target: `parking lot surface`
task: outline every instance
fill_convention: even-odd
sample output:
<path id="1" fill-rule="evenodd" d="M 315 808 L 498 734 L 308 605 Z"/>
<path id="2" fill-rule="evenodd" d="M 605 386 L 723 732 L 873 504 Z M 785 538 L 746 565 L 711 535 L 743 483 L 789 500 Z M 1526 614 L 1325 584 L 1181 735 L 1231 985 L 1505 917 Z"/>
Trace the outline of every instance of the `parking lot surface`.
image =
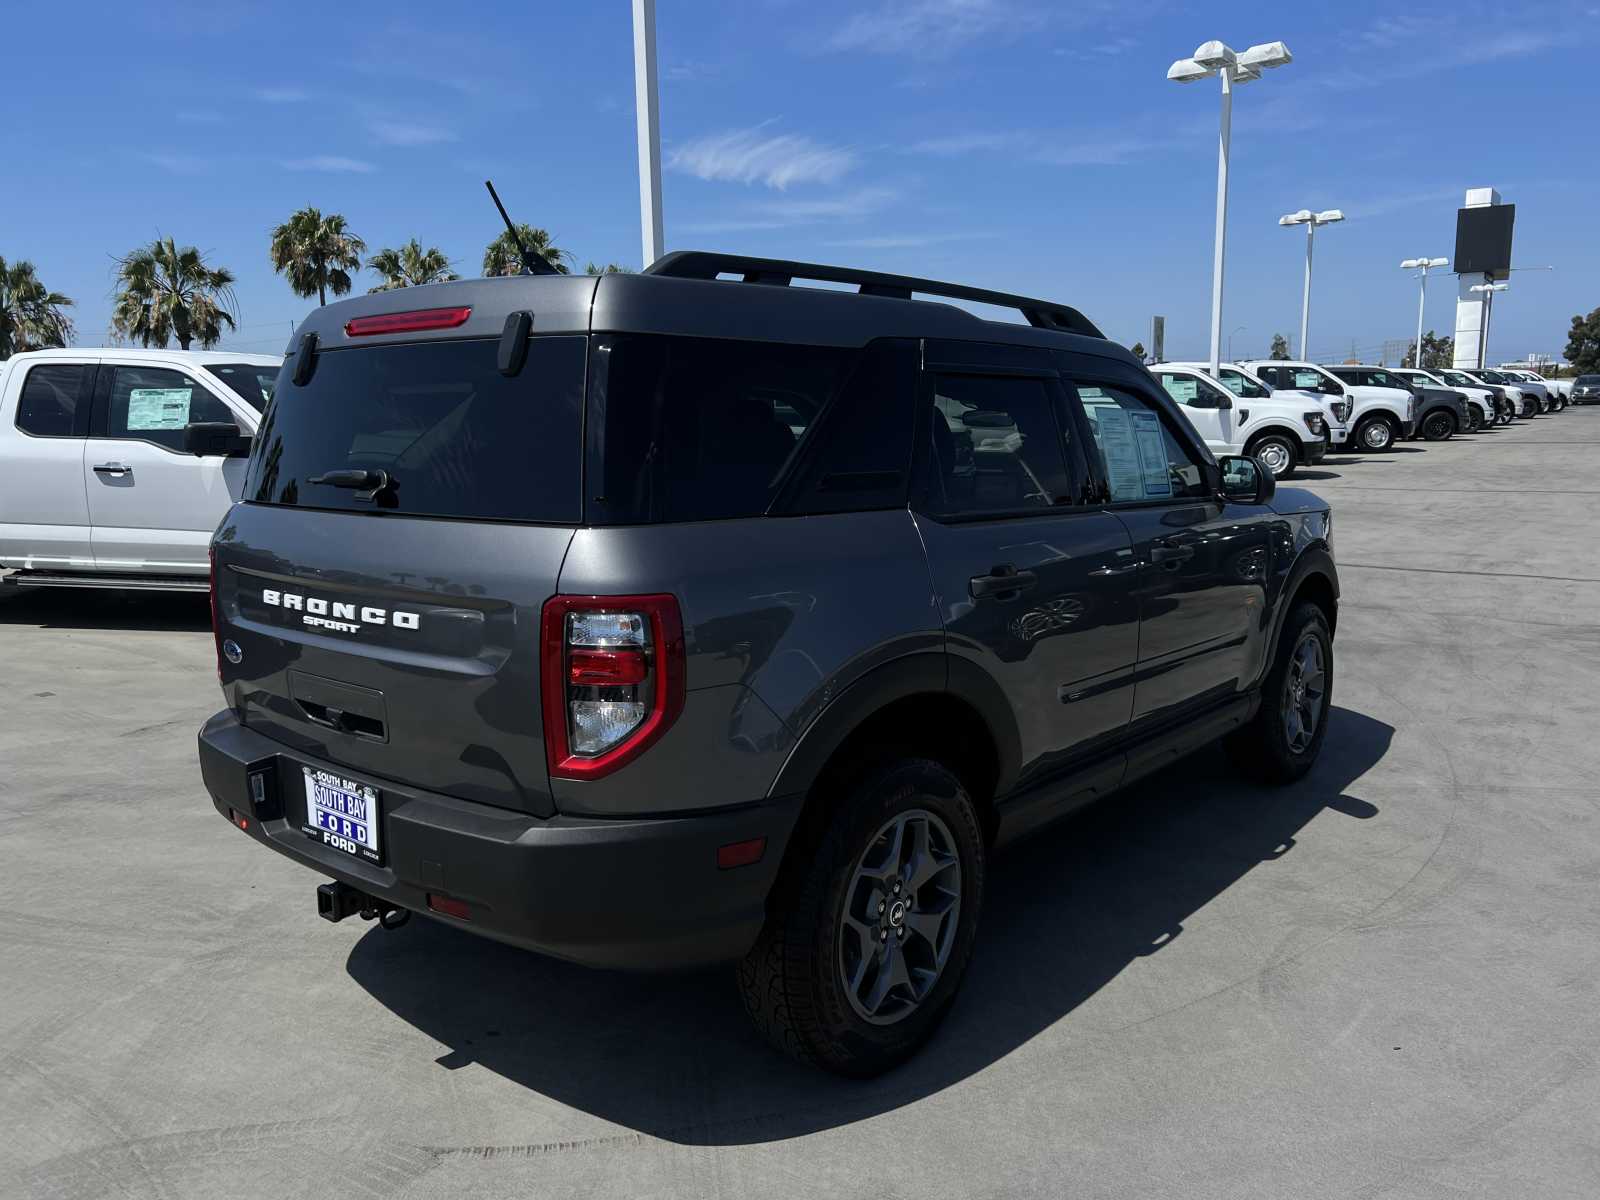
<path id="1" fill-rule="evenodd" d="M 198 780 L 194 733 L 219 704 L 206 598 L 51 592 L 0 597 L 0 1196 L 385 1196 L 1312 1197 L 1592 1197 L 1600 1191 L 1600 540 L 1600 410 L 1581 409 L 1435 445 L 1406 442 L 1384 456 L 1335 455 L 1292 482 L 1329 497 L 1343 590 L 1331 727 L 1320 765 L 1300 787 L 1270 791 L 1243 784 L 1209 751 L 998 858 L 967 988 L 939 1037 L 910 1065 L 867 1084 L 832 1079 L 778 1058 L 748 1029 L 727 973 L 624 977 L 547 961 L 417 919 L 399 931 L 316 919 L 313 874 L 251 843 L 216 815 Z"/>

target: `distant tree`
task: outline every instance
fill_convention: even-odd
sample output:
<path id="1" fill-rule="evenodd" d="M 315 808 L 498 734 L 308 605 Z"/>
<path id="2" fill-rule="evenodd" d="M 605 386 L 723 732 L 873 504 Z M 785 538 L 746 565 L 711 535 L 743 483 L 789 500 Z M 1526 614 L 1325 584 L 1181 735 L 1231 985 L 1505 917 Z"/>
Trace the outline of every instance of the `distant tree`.
<path id="1" fill-rule="evenodd" d="M 519 274 L 522 268 L 519 250 L 508 231 L 500 234 L 486 246 L 482 264 L 483 276 L 513 276 Z M 553 244 L 550 234 L 546 230 L 519 222 L 516 226 L 521 242 L 535 256 L 543 259 L 559 273 L 570 273 L 567 263 L 571 260 L 571 255 Z"/>
<path id="2" fill-rule="evenodd" d="M 1422 369 L 1430 370 L 1447 368 L 1453 365 L 1454 357 L 1454 337 L 1440 337 L 1430 330 L 1423 335 L 1422 346 Z M 1401 363 L 1401 367 L 1416 367 L 1416 341 L 1412 338 Z"/>
<path id="3" fill-rule="evenodd" d="M 1288 360 L 1290 356 L 1287 340 L 1283 334 L 1275 333 L 1272 338 L 1269 353 L 1269 358 L 1275 360 Z"/>
<path id="4" fill-rule="evenodd" d="M 1136 341 L 1130 349 L 1132 354 L 1142 362 L 1146 360 L 1147 355 L 1142 342 Z"/>
<path id="5" fill-rule="evenodd" d="M 237 309 L 232 287 L 235 277 L 225 268 L 207 266 L 203 254 L 193 246 L 177 247 L 173 238 L 158 239 L 149 245 L 131 251 L 117 261 L 117 286 L 113 298 L 113 328 L 144 346 L 165 347 L 169 338 L 174 336 L 185 351 L 197 340 L 205 350 L 214 347 L 222 336 L 223 326 L 237 329 Z"/>
<path id="6" fill-rule="evenodd" d="M 63 294 L 51 292 L 37 279 L 35 266 L 28 260 L 18 260 L 9 265 L 0 257 L 0 360 L 25 350 L 65 346 L 74 334 L 73 324 L 64 310 L 75 303 Z"/>
<path id="7" fill-rule="evenodd" d="M 331 213 L 325 216 L 317 208 L 308 206 L 296 212 L 272 232 L 269 253 L 275 271 L 286 275 L 293 292 L 302 298 L 317 296 L 320 305 L 325 305 L 327 293 L 331 291 L 336 297 L 351 292 L 352 282 L 349 272 L 359 270 L 366 247 L 364 241 L 349 231 L 346 220 L 341 214 Z"/>
<path id="8" fill-rule="evenodd" d="M 1572 318 L 1568 342 L 1563 355 L 1574 374 L 1600 373 L 1600 308 L 1596 308 L 1586 316 L 1576 315 Z"/>
<path id="9" fill-rule="evenodd" d="M 615 263 L 608 263 L 602 268 L 590 260 L 585 267 L 585 275 L 598 275 L 622 273 L 635 273 L 633 268 Z"/>
<path id="10" fill-rule="evenodd" d="M 401 288 L 455 280 L 459 277 L 451 271 L 449 259 L 436 246 L 424 250 L 415 237 L 398 248 L 382 248 L 367 261 L 367 267 L 383 277 L 383 282 L 368 291 L 374 293 Z"/>

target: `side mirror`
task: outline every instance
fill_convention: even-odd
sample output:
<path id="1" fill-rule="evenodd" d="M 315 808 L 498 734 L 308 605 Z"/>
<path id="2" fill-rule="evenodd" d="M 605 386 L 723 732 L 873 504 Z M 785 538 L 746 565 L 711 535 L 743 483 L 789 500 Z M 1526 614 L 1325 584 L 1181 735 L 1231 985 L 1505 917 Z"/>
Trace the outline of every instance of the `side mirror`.
<path id="1" fill-rule="evenodd" d="M 1258 459 L 1242 456 L 1230 455 L 1221 457 L 1218 461 L 1221 472 L 1223 496 L 1228 499 L 1251 504 L 1265 504 L 1275 495 L 1276 486 L 1274 476 Z"/>
<path id="2" fill-rule="evenodd" d="M 1231 411 L 1234 407 L 1234 405 L 1231 393 L 1226 392 L 1219 389 L 1215 393 L 1215 406 L 1218 411 Z"/>
<path id="3" fill-rule="evenodd" d="M 231 422 L 191 422 L 184 427 L 184 447 L 186 452 L 195 456 L 246 457 L 251 452 L 252 438 L 242 432 L 239 426 Z"/>

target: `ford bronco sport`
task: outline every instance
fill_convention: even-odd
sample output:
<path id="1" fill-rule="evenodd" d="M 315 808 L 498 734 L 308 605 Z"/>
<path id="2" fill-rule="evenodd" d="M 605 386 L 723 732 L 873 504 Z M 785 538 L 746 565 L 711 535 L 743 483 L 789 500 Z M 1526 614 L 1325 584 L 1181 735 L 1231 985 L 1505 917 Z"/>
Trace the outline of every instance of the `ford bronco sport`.
<path id="1" fill-rule="evenodd" d="M 732 961 L 754 1023 L 784 1051 L 841 1074 L 871 1075 L 912 1054 L 945 1015 L 968 968 L 996 847 L 1222 737 L 1251 774 L 1286 784 L 1311 768 L 1327 732 L 1338 594 L 1327 505 L 1244 458 L 1214 460 L 1146 370 L 1073 308 L 910 277 L 685 251 L 638 275 L 486 278 L 368 295 L 315 310 L 297 333 L 251 455 L 243 496 L 215 533 L 212 590 L 219 674 L 227 705 L 199 733 L 202 776 L 217 809 L 253 840 L 332 878 L 317 890 L 323 916 L 366 915 L 397 926 L 413 911 L 515 945 L 595 966 L 646 969 Z M 984 320 L 946 299 L 1010 306 L 1027 324 Z"/>

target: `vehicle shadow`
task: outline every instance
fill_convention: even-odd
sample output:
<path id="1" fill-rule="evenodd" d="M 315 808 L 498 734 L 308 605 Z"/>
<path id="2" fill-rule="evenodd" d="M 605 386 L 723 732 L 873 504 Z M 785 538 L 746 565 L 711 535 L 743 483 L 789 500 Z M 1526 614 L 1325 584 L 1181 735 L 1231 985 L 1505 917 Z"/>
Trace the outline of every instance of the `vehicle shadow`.
<path id="1" fill-rule="evenodd" d="M 882 1114 L 949 1087 L 1006 1056 L 1071 1012 L 1138 958 L 1157 953 L 1181 934 L 1186 920 L 1257 866 L 1289 853 L 1316 854 L 1315 845 L 1297 846 L 1298 831 L 1325 809 L 1363 820 L 1379 810 L 1345 790 L 1388 752 L 1393 727 L 1350 710 L 1335 708 L 1317 770 L 1293 788 L 1271 789 L 1242 783 L 1215 746 L 1000 856 L 993 863 L 978 947 L 962 996 L 933 1042 L 909 1063 L 873 1081 L 845 1081 L 789 1061 L 767 1047 L 748 1026 L 727 969 L 652 977 L 595 971 L 525 953 L 419 918 L 395 934 L 374 928 L 353 947 L 346 966 L 351 977 L 389 1010 L 450 1050 L 435 1060 L 446 1070 L 477 1064 L 536 1093 L 654 1137 L 695 1145 L 747 1144 L 793 1137 Z"/>
<path id="2" fill-rule="evenodd" d="M 205 593 L 119 591 L 110 589 L 45 588 L 0 588 L 0 625 L 33 625 L 48 629 L 187 631 L 209 631 L 211 627 L 209 598 Z"/>

